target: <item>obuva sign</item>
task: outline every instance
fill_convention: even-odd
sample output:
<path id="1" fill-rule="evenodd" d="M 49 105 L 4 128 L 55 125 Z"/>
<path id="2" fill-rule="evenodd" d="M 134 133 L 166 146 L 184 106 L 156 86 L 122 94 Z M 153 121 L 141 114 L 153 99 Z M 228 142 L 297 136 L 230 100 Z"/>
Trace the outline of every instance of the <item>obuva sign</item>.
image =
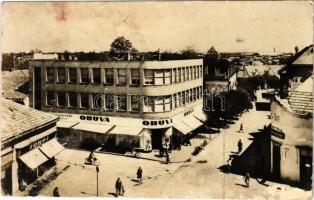
<path id="1" fill-rule="evenodd" d="M 159 126 L 168 125 L 173 123 L 173 120 L 171 119 L 167 119 L 165 120 L 144 120 L 143 123 L 144 126 Z"/>
<path id="2" fill-rule="evenodd" d="M 106 122 L 110 122 L 109 118 L 108 117 L 96 116 L 81 115 L 80 118 L 80 120 L 95 121 Z"/>

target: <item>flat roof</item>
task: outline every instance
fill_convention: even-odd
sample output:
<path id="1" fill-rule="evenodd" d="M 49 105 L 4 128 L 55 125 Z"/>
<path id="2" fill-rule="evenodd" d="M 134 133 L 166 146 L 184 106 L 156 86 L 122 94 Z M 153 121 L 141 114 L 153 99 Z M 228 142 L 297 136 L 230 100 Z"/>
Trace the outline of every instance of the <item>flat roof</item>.
<path id="1" fill-rule="evenodd" d="M 42 66 L 42 64 L 45 64 L 45 66 L 50 67 L 84 67 L 88 67 L 111 68 L 145 68 L 149 69 L 168 68 L 173 68 L 186 66 L 203 65 L 203 59 L 191 59 L 187 60 L 179 60 L 157 61 L 73 61 L 51 60 L 31 60 L 30 62 L 34 67 L 38 66 Z"/>

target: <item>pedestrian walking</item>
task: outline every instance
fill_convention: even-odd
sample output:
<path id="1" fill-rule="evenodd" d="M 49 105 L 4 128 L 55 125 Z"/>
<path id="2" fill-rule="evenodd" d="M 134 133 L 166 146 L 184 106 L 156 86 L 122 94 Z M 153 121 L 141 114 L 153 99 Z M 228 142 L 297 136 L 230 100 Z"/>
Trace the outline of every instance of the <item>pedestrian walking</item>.
<path id="1" fill-rule="evenodd" d="M 239 133 L 244 133 L 243 127 L 243 123 L 241 123 L 240 126 Z"/>
<path id="2" fill-rule="evenodd" d="M 243 178 L 245 183 L 247 187 L 249 187 L 250 175 L 249 173 L 246 173 Z"/>
<path id="3" fill-rule="evenodd" d="M 170 162 L 169 154 L 170 153 L 166 152 L 166 164 L 169 164 Z"/>
<path id="4" fill-rule="evenodd" d="M 58 187 L 55 187 L 53 191 L 53 197 L 60 197 L 59 191 Z"/>
<path id="5" fill-rule="evenodd" d="M 119 177 L 118 177 L 115 184 L 116 194 L 116 196 L 119 196 L 121 193 L 122 186 L 122 182 Z"/>
<path id="6" fill-rule="evenodd" d="M 239 154 L 242 150 L 242 146 L 243 146 L 241 139 L 238 141 L 238 152 Z"/>
<path id="7" fill-rule="evenodd" d="M 137 171 L 137 178 L 138 182 L 140 182 L 141 184 L 142 180 L 142 175 L 143 171 L 141 167 L 139 167 Z"/>

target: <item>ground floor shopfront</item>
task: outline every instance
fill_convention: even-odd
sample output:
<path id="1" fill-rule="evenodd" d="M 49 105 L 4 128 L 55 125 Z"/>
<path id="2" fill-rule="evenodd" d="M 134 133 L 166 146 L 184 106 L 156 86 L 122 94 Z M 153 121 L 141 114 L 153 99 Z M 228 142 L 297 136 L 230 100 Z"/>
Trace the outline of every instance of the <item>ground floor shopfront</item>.
<path id="1" fill-rule="evenodd" d="M 135 118 L 115 117 L 111 117 L 91 115 L 65 114 L 56 113 L 61 119 L 57 124 L 60 136 L 67 145 L 74 147 L 80 147 L 88 149 L 97 146 L 102 146 L 105 150 L 120 149 L 125 150 L 131 147 L 135 147 L 140 149 L 143 151 L 150 151 L 153 149 L 160 149 L 167 146 L 170 147 L 173 142 L 177 142 L 179 136 L 184 137 L 202 125 L 206 118 L 201 107 L 190 109 L 171 118 L 163 119 L 145 119 Z"/>
<path id="2" fill-rule="evenodd" d="M 10 155 L 10 161 L 9 163 L 2 173 L 4 177 L 3 183 L 7 183 L 5 187 L 10 194 L 14 195 L 15 192 L 19 190 L 23 190 L 23 187 L 31 183 L 44 173 L 48 169 L 55 165 L 55 156 L 65 148 L 58 142 L 56 137 L 57 129 L 53 127 L 39 134 L 29 138 L 17 144 L 13 147 L 8 155 Z"/>

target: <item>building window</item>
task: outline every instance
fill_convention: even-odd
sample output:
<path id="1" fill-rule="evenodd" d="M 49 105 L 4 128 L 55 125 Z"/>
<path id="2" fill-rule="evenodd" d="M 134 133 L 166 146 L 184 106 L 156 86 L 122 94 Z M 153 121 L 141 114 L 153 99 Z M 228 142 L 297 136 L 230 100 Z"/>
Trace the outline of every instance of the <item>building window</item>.
<path id="1" fill-rule="evenodd" d="M 102 103 L 103 101 L 103 95 L 101 94 L 93 94 L 92 104 L 92 108 L 95 109 L 101 110 L 103 107 Z"/>
<path id="2" fill-rule="evenodd" d="M 203 67 L 204 66 L 200 65 L 200 70 L 199 74 L 200 72 L 200 77 L 203 77 Z"/>
<path id="3" fill-rule="evenodd" d="M 172 100 L 171 96 L 165 96 L 164 99 L 164 111 L 171 111 L 172 107 L 172 101 L 170 100 Z"/>
<path id="4" fill-rule="evenodd" d="M 176 76 L 177 72 L 177 70 L 175 67 L 172 71 L 172 83 L 176 83 L 177 81 L 177 74 Z"/>
<path id="5" fill-rule="evenodd" d="M 186 95 L 185 91 L 182 91 L 181 94 L 181 105 L 185 105 L 186 101 L 186 96 L 184 95 Z"/>
<path id="6" fill-rule="evenodd" d="M 142 106 L 141 101 L 141 96 L 133 95 L 131 97 L 131 111 L 138 112 L 141 110 L 141 104 Z"/>
<path id="7" fill-rule="evenodd" d="M 146 70 L 145 68 L 144 73 L 144 80 L 145 78 L 144 84 L 147 85 L 153 85 L 154 83 L 154 74 L 153 70 L 149 69 Z"/>
<path id="8" fill-rule="evenodd" d="M 75 68 L 69 68 L 69 83 L 77 83 L 77 69 Z"/>
<path id="9" fill-rule="evenodd" d="M 111 86 L 114 82 L 113 75 L 113 69 L 111 68 L 106 68 L 105 71 L 105 84 L 110 84 Z"/>
<path id="10" fill-rule="evenodd" d="M 144 112 L 153 112 L 154 110 L 154 97 L 144 97 Z"/>
<path id="11" fill-rule="evenodd" d="M 121 85 L 126 85 L 126 69 L 118 69 L 118 83 L 116 84 Z"/>
<path id="12" fill-rule="evenodd" d="M 186 75 L 185 73 L 186 77 L 186 81 L 190 80 L 190 76 L 188 75 L 190 75 L 189 71 L 189 67 L 187 67 L 185 68 L 186 72 L 185 71 Z"/>
<path id="13" fill-rule="evenodd" d="M 49 106 L 53 106 L 55 103 L 55 99 L 54 92 L 49 91 L 49 92 L 46 93 L 46 105 Z"/>
<path id="14" fill-rule="evenodd" d="M 81 93 L 81 108 L 88 108 L 89 106 L 89 94 L 85 93 Z"/>
<path id="15" fill-rule="evenodd" d="M 177 68 L 176 79 L 177 84 L 178 83 L 181 82 L 181 68 Z"/>
<path id="16" fill-rule="evenodd" d="M 138 86 L 140 85 L 140 73 L 139 69 L 131 69 L 131 85 Z"/>
<path id="17" fill-rule="evenodd" d="M 65 81 L 65 69 L 63 68 L 57 68 L 58 72 L 57 81 L 59 83 L 64 83 Z"/>
<path id="18" fill-rule="evenodd" d="M 126 111 L 127 109 L 127 96 L 125 95 L 118 95 L 117 98 L 117 110 L 120 111 Z"/>
<path id="19" fill-rule="evenodd" d="M 96 84 L 100 84 L 101 80 L 101 75 L 100 68 L 93 68 L 93 83 Z"/>
<path id="20" fill-rule="evenodd" d="M 69 93 L 68 97 L 69 99 L 69 107 L 77 107 L 77 94 L 75 93 Z"/>
<path id="21" fill-rule="evenodd" d="M 171 69 L 167 69 L 165 70 L 164 71 L 164 84 L 171 84 Z"/>
<path id="22" fill-rule="evenodd" d="M 199 68 L 200 68 L 198 64 L 196 67 L 196 79 L 200 78 L 199 75 Z"/>
<path id="23" fill-rule="evenodd" d="M 196 79 L 196 69 L 197 71 L 196 66 L 193 66 L 193 74 L 192 78 L 193 80 Z"/>
<path id="24" fill-rule="evenodd" d="M 189 68 L 189 80 L 193 80 L 193 68 L 191 65 Z"/>
<path id="25" fill-rule="evenodd" d="M 181 78 L 182 78 L 181 82 L 187 81 L 186 80 L 185 71 L 185 67 L 184 67 L 182 68 L 181 69 L 181 74 L 182 72 Z"/>
<path id="26" fill-rule="evenodd" d="M 47 77 L 46 80 L 48 82 L 54 82 L 54 68 L 50 67 L 47 67 L 46 72 Z"/>
<path id="27" fill-rule="evenodd" d="M 58 106 L 63 107 L 66 105 L 65 102 L 65 93 L 63 92 L 58 92 L 58 102 L 57 100 Z"/>
<path id="28" fill-rule="evenodd" d="M 83 68 L 79 69 L 81 70 L 81 83 L 89 83 L 89 69 L 87 68 Z"/>
<path id="29" fill-rule="evenodd" d="M 164 101 L 163 97 L 159 96 L 161 97 L 155 97 L 155 101 L 154 112 L 163 112 L 164 110 Z"/>
<path id="30" fill-rule="evenodd" d="M 106 110 L 109 111 L 115 110 L 114 109 L 114 102 L 115 96 L 110 94 L 107 94 L 106 97 L 105 102 L 106 106 Z"/>
<path id="31" fill-rule="evenodd" d="M 164 83 L 163 78 L 164 80 L 164 75 L 163 70 L 155 70 L 154 73 L 155 82 L 154 80 L 155 84 L 156 85 L 163 85 Z"/>

